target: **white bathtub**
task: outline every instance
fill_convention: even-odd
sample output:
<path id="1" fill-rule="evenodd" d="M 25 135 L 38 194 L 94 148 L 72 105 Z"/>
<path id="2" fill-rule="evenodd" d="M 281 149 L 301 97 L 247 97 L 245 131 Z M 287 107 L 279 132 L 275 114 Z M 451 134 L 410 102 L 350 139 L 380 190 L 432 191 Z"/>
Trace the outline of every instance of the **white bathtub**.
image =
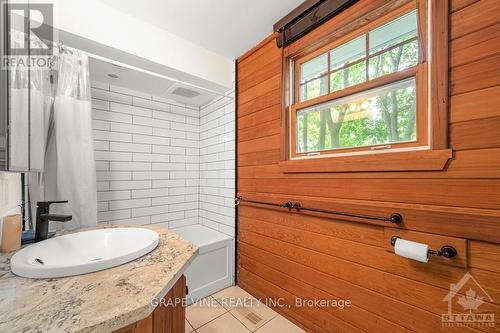
<path id="1" fill-rule="evenodd" d="M 192 263 L 185 273 L 186 277 L 186 282 L 189 292 L 187 296 L 189 304 L 199 298 L 205 297 L 234 284 L 234 238 L 204 226 L 200 225 L 193 225 L 172 230 L 178 234 L 178 235 L 193 243 L 199 247 L 199 254 Z"/>

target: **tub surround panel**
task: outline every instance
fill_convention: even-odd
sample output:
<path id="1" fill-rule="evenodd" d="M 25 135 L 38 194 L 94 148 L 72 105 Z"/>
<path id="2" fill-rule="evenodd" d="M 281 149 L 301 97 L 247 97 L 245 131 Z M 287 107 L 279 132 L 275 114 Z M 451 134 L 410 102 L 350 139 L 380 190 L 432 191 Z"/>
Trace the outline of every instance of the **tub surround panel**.
<path id="1" fill-rule="evenodd" d="M 198 248 L 172 232 L 157 226 L 147 226 L 160 233 L 160 241 L 158 247 L 150 253 L 136 260 L 117 267 L 93 273 L 71 277 L 55 279 L 27 279 L 13 275 L 10 271 L 9 260 L 13 253 L 0 255 L 0 318 L 0 332 L 110 332 L 142 320 L 150 315 L 155 308 L 150 300 L 163 298 L 184 273 L 198 252 Z"/>
<path id="2" fill-rule="evenodd" d="M 189 288 L 188 303 L 200 298 L 208 296 L 222 289 L 233 285 L 234 281 L 234 242 L 233 237 L 224 234 L 202 225 L 189 226 L 172 230 L 176 233 L 199 247 L 199 254 L 195 259 L 187 270 L 185 274 Z"/>
<path id="3" fill-rule="evenodd" d="M 200 113 L 198 108 L 174 104 L 169 100 L 122 88 L 95 82 L 92 85 L 93 123 L 98 194 L 99 223 L 120 224 L 148 224 L 161 223 L 171 228 L 199 223 L 199 119 Z"/>

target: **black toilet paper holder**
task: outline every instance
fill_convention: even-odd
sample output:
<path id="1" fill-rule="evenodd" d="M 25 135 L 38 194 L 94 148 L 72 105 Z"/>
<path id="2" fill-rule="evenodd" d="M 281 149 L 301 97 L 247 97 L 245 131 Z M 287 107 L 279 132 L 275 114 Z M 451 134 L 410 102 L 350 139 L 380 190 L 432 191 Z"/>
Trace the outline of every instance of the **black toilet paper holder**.
<path id="1" fill-rule="evenodd" d="M 452 246 L 448 245 L 443 245 L 440 250 L 435 250 L 429 249 L 428 251 L 428 255 L 442 256 L 448 259 L 450 259 L 456 257 L 458 253 L 456 249 Z M 391 239 L 391 245 L 394 246 L 396 242 L 396 240 L 400 238 L 399 236 L 392 236 Z"/>

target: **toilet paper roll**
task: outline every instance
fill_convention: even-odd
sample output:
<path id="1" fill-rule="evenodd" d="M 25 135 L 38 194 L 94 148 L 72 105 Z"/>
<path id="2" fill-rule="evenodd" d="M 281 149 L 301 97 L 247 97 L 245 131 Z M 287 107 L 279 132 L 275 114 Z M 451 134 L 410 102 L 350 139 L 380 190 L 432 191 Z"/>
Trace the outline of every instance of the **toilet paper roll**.
<path id="1" fill-rule="evenodd" d="M 394 250 L 395 254 L 400 256 L 422 262 L 427 263 L 428 261 L 428 252 L 429 246 L 426 244 L 415 242 L 397 238 L 394 245 Z"/>

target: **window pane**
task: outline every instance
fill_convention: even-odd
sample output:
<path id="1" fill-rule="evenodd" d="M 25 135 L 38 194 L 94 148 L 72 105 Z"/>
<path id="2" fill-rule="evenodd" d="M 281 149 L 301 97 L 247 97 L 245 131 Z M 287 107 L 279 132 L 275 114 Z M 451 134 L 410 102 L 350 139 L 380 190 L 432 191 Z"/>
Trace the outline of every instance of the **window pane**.
<path id="1" fill-rule="evenodd" d="M 415 38 L 417 37 L 417 11 L 412 11 L 374 30 L 369 33 L 370 49 L 370 55 L 374 54 L 369 60 L 369 78 L 371 79 L 403 70 L 417 65 L 418 61 L 418 42 Z"/>
<path id="2" fill-rule="evenodd" d="M 323 77 L 308 82 L 308 83 L 301 85 L 301 101 L 305 101 L 314 98 L 324 95 L 328 92 L 328 76 L 323 76 Z"/>
<path id="3" fill-rule="evenodd" d="M 317 78 L 328 71 L 328 57 L 326 53 L 308 61 L 301 65 L 301 78 L 300 82 L 303 83 L 312 79 Z"/>
<path id="4" fill-rule="evenodd" d="M 408 40 L 417 36 L 417 11 L 415 10 L 400 17 L 388 23 L 369 32 L 370 55 L 374 53 Z"/>
<path id="5" fill-rule="evenodd" d="M 365 61 L 363 61 L 350 66 L 343 69 L 338 70 L 330 75 L 330 91 L 332 92 L 340 90 L 366 81 L 366 65 Z"/>
<path id="6" fill-rule="evenodd" d="M 301 93 L 300 100 L 303 101 L 317 97 L 328 93 L 328 77 L 326 74 L 328 71 L 328 55 L 325 53 L 301 65 Z"/>
<path id="7" fill-rule="evenodd" d="M 330 60 L 331 64 L 330 66 L 330 70 L 334 70 L 338 68 L 342 67 L 357 60 L 364 58 L 366 55 L 366 37 L 367 36 L 363 35 L 331 50 L 330 53 Z"/>
<path id="8" fill-rule="evenodd" d="M 417 65 L 418 61 L 418 40 L 414 40 L 407 43 L 375 56 L 374 56 L 369 59 L 369 75 L 370 79 L 397 72 Z"/>
<path id="9" fill-rule="evenodd" d="M 416 141 L 416 97 L 415 78 L 411 78 L 361 93 L 318 105 L 297 112 L 297 152 L 307 152 L 343 148 L 349 148 L 410 141 Z"/>

